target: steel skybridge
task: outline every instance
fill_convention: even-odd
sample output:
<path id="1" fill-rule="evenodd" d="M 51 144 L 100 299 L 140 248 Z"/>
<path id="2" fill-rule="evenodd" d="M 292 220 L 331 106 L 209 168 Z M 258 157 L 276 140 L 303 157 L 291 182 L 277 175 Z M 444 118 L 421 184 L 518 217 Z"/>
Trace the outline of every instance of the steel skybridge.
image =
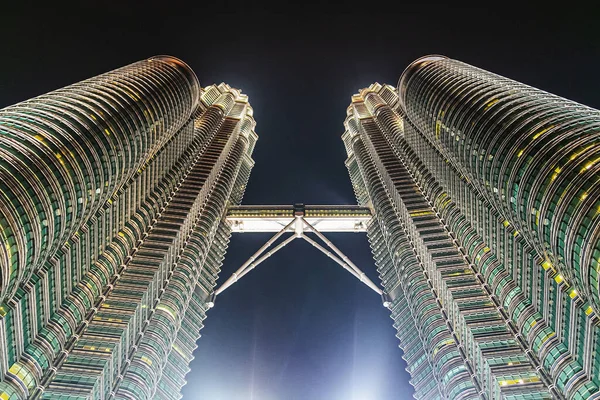
<path id="1" fill-rule="evenodd" d="M 209 306 L 213 308 L 215 298 L 261 263 L 291 242 L 296 239 L 302 239 L 306 241 L 329 257 L 375 292 L 381 296 L 385 307 L 389 307 L 389 301 L 386 294 L 361 271 L 354 263 L 325 236 L 322 232 L 340 232 L 359 233 L 366 232 L 373 216 L 370 208 L 357 206 L 339 205 L 312 205 L 296 204 L 292 206 L 277 205 L 271 206 L 233 206 L 228 209 L 224 220 L 231 228 L 233 233 L 277 232 L 213 293 Z M 291 233 L 286 239 L 274 246 L 275 242 L 286 233 Z M 313 233 L 317 241 L 306 234 Z"/>

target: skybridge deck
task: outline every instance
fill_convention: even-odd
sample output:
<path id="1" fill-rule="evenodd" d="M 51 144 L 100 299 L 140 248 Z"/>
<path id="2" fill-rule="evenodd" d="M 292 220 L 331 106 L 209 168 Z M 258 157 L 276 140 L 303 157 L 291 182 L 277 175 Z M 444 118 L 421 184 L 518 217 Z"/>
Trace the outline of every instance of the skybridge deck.
<path id="1" fill-rule="evenodd" d="M 343 205 L 309 205 L 295 204 L 297 205 L 241 206 L 230 207 L 225 219 L 230 225 L 233 232 L 239 233 L 248 232 L 278 232 L 297 216 L 301 216 L 316 229 L 322 232 L 366 232 L 368 224 L 372 217 L 372 211 L 366 207 Z M 295 227 L 291 226 L 288 231 L 294 231 Z"/>

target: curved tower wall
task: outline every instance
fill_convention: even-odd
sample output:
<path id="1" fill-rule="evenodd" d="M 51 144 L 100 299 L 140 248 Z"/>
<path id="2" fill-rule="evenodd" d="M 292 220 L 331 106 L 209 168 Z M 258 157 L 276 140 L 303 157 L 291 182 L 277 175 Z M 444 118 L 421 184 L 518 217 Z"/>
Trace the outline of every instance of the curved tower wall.
<path id="1" fill-rule="evenodd" d="M 376 216 L 369 229 L 369 238 L 385 291 L 392 301 L 390 309 L 415 391 L 415 399 L 449 398 L 456 399 L 486 398 L 497 399 L 512 395 L 523 395 L 550 399 L 552 393 L 548 376 L 537 371 L 537 360 L 526 355 L 526 346 L 491 292 L 490 287 L 470 261 L 456 237 L 452 226 L 430 201 L 428 189 L 440 186 L 404 140 L 405 126 L 397 96 L 392 86 L 375 84 L 355 95 L 348 111 L 343 138 L 349 155 L 347 163 L 359 203 L 373 206 Z"/>
<path id="2" fill-rule="evenodd" d="M 124 398 L 134 399 L 179 398 L 207 308 L 205 304 L 216 282 L 231 231 L 220 221 L 226 203 L 239 204 L 253 164 L 251 155 L 257 139 L 253 114 L 247 96 L 225 84 L 200 88 L 194 73 L 181 61 L 169 56 L 159 56 L 125 67 L 0 111 L 0 140 L 4 181 L 1 225 L 4 238 L 12 244 L 0 288 L 5 297 L 0 309 L 0 395 L 10 399 L 66 397 L 91 399 Z M 38 264 L 21 262 L 28 256 Z M 28 229 L 39 231 L 27 237 Z M 22 191 L 31 185 L 28 196 Z"/>
<path id="3" fill-rule="evenodd" d="M 395 100 L 383 85 L 375 84 L 354 96 L 345 125 L 344 141 L 349 155 L 347 163 L 359 202 L 375 207 L 377 224 L 371 225 L 370 239 L 385 289 L 393 300 L 391 310 L 418 399 L 433 396 L 422 375 L 430 369 L 441 397 L 450 397 L 443 375 L 435 371 L 448 371 L 436 364 L 435 338 L 447 337 L 456 347 L 471 375 L 470 383 L 484 398 L 553 398 L 586 399 L 600 398 L 600 334 L 598 314 L 598 265 L 600 229 L 599 148 L 600 112 L 576 103 L 443 56 L 434 55 L 415 60 L 401 76 Z M 422 320 L 424 303 L 446 320 L 447 331 L 431 338 L 432 322 Z M 405 234 L 422 271 L 412 269 L 415 264 L 395 243 L 401 243 Z M 428 283 L 433 302 L 420 295 L 419 282 Z M 428 364 L 414 354 L 424 348 Z M 413 329 L 421 332 L 419 341 L 414 340 Z M 468 386 L 464 386 L 465 397 L 471 396 Z"/>
<path id="4" fill-rule="evenodd" d="M 0 238 L 5 245 L 0 251 L 1 284 L 0 303 L 12 297 L 20 284 L 26 284 L 53 254 L 114 195 L 130 180 L 132 176 L 158 152 L 189 119 L 196 107 L 200 93 L 200 87 L 196 75 L 182 62 L 172 57 L 160 56 L 136 63 L 0 110 L 0 223 L 2 227 Z"/>
<path id="5" fill-rule="evenodd" d="M 600 111 L 488 72 L 455 60 L 439 57 L 425 57 L 409 66 L 400 81 L 399 88 L 407 118 L 449 161 L 455 168 L 469 180 L 475 192 L 486 199 L 497 214 L 503 217 L 520 232 L 549 269 L 555 270 L 569 287 L 597 310 L 600 306 L 598 271 L 600 250 Z"/>
<path id="6" fill-rule="evenodd" d="M 600 217 L 598 147 L 600 112 L 585 106 L 451 59 L 425 57 L 409 67 L 400 80 L 399 89 L 406 113 L 404 139 L 437 179 L 443 191 L 431 191 L 429 196 L 440 204 L 440 212 L 450 213 L 443 204 L 442 196 L 447 196 L 470 221 L 470 227 L 456 225 L 453 229 L 465 244 L 468 255 L 494 287 L 495 294 L 557 391 L 567 398 L 598 398 L 600 363 L 600 331 L 598 327 L 598 267 Z M 485 245 L 492 250 L 487 258 L 476 247 Z"/>

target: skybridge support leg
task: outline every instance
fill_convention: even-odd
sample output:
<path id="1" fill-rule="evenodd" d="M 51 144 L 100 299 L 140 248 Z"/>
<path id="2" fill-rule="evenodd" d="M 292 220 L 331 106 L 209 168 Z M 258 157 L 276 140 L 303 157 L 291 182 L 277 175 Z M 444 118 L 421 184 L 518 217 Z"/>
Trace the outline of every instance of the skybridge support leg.
<path id="1" fill-rule="evenodd" d="M 215 297 L 237 281 L 247 267 L 255 260 L 269 247 L 291 227 L 296 221 L 295 218 L 283 228 L 270 239 L 255 253 L 229 278 L 223 284 L 220 288 L 215 291 L 214 295 Z M 276 250 L 279 250 L 282 246 Z"/>
<path id="2" fill-rule="evenodd" d="M 303 234 L 302 238 L 318 249 L 333 260 L 340 265 L 358 279 L 365 284 L 374 291 L 380 295 L 383 295 L 383 292 L 371 281 L 362 274 L 362 276 L 359 274 L 345 262 L 320 245 L 309 237 Z M 361 277 L 364 276 L 364 278 Z"/>
<path id="3" fill-rule="evenodd" d="M 304 223 L 309 227 L 310 231 L 314 233 L 318 237 L 331 249 L 354 271 L 354 275 L 362 282 L 364 283 L 377 293 L 381 295 L 382 293 L 381 289 L 370 280 L 350 259 L 320 232 L 311 225 L 304 219 Z"/>
<path id="4" fill-rule="evenodd" d="M 239 275 L 237 279 L 240 279 L 257 266 L 275 253 L 282 248 L 298 237 L 295 236 L 290 236 L 285 240 L 261 257 L 254 262 L 248 265 L 248 267 L 241 273 Z"/>
<path id="5" fill-rule="evenodd" d="M 236 282 L 261 263 L 274 254 L 279 250 L 297 238 L 296 236 L 292 235 L 259 258 L 255 261 L 247 264 L 246 268 L 239 272 L 234 273 L 232 277 L 236 276 L 233 280 L 229 279 L 217 290 L 213 293 L 208 304 L 210 309 L 214 306 L 215 300 L 217 296 Z"/>

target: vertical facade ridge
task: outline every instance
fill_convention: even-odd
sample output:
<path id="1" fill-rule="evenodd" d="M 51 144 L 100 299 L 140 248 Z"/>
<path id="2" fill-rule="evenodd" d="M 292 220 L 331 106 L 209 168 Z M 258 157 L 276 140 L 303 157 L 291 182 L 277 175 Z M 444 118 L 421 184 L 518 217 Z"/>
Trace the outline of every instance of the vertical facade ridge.
<path id="1" fill-rule="evenodd" d="M 392 299 L 392 318 L 403 315 L 402 323 L 395 323 L 418 399 L 427 396 L 417 377 L 425 365 L 436 368 L 431 340 L 423 339 L 418 343 L 406 338 L 413 324 L 419 333 L 432 329 L 421 319 L 424 309 L 410 300 L 420 292 L 418 282 L 426 282 L 436 299 L 435 312 L 446 318 L 448 332 L 462 356 L 478 396 L 490 399 L 556 398 L 585 399 L 600 398 L 598 329 L 598 261 L 600 241 L 600 202 L 598 153 L 599 111 L 445 57 L 436 55 L 419 58 L 404 71 L 396 91 L 392 86 L 375 84 L 353 96 L 345 123 L 344 142 L 348 156 L 347 165 L 358 201 L 373 206 L 377 223 L 370 229 L 369 238 L 386 292 Z M 423 270 L 411 269 L 415 261 L 399 257 L 394 247 L 382 244 L 408 239 Z M 436 379 L 440 397 L 456 398 Z M 412 356 L 422 347 L 429 364 Z M 387 199 L 394 212 L 382 207 L 382 199 Z"/>
<path id="2" fill-rule="evenodd" d="M 489 101 L 479 101 L 484 113 L 500 105 L 504 91 L 510 92 L 512 100 L 503 110 L 517 114 L 519 106 L 531 104 L 532 108 L 521 115 L 522 121 L 533 120 L 559 104 L 562 111 L 577 114 L 570 120 L 562 115 L 570 136 L 594 130 L 597 111 L 539 91 L 449 59 L 435 56 L 422 59 L 409 68 L 400 81 L 399 96 L 392 86 L 375 84 L 353 96 L 344 125 L 346 130 L 342 136 L 348 155 L 346 162 L 358 202 L 375 208 L 375 221 L 369 229 L 369 238 L 385 290 L 392 300 L 391 311 L 415 390 L 415 398 L 460 398 L 479 397 L 491 399 L 560 398 L 597 398 L 598 390 L 596 352 L 598 333 L 592 288 L 580 289 L 575 272 L 563 273 L 560 267 L 569 268 L 549 243 L 542 244 L 536 230 L 524 231 L 529 226 L 551 225 L 543 206 L 552 209 L 551 200 L 541 197 L 540 178 L 530 169 L 511 176 L 535 182 L 531 189 L 540 201 L 531 213 L 508 213 L 502 202 L 504 191 L 492 184 L 496 171 L 505 171 L 507 138 L 489 133 L 498 131 L 498 120 L 491 121 L 472 105 L 474 94 Z M 422 318 L 432 311 L 445 323 L 445 338 L 451 340 L 466 370 L 461 393 L 449 391 L 441 374 L 449 370 L 436 362 L 435 337 L 427 332 L 441 332 Z M 527 139 L 514 132 L 512 136 L 517 148 L 513 154 L 519 164 L 527 152 Z M 532 142 L 549 136 L 557 124 L 548 129 L 538 122 L 529 138 Z M 437 395 L 422 383 L 421 376 L 426 368 L 432 369 Z M 589 134 L 581 154 L 590 156 L 595 135 Z M 595 165 L 588 160 L 573 169 L 584 175 Z M 564 169 L 553 166 L 547 181 L 555 181 Z M 424 288 L 434 296 L 430 302 L 419 294 Z M 425 361 L 413 355 L 423 349 Z M 596 244 L 593 240 L 579 246 L 590 248 Z M 537 163 L 549 165 L 553 160 L 545 158 Z M 404 252 L 397 246 L 404 241 L 408 243 Z M 532 201 L 523 195 L 512 200 Z M 595 219 L 585 228 L 595 230 Z"/>
<path id="3" fill-rule="evenodd" d="M 436 153 L 447 155 L 447 161 L 468 174 L 470 183 L 460 177 L 452 183 L 446 178 L 452 176 L 442 164 L 432 165 L 438 175 L 446 180 L 450 194 L 463 210 L 478 216 L 479 234 L 496 252 L 496 266 L 486 262 L 483 266 L 491 276 L 501 270 L 501 262 L 512 266 L 517 288 L 505 277 L 504 293 L 498 293 L 533 355 L 537 358 L 559 393 L 568 398 L 594 398 L 598 396 L 597 360 L 598 332 L 596 311 L 598 302 L 597 257 L 600 225 L 596 157 L 600 112 L 593 109 L 454 60 L 444 59 L 421 65 L 402 81 L 400 90 L 410 127 L 404 134 L 422 160 L 432 164 Z M 499 235 L 501 227 L 511 232 L 518 243 L 506 249 L 505 235 Z M 474 184 L 479 192 L 472 190 Z"/>
<path id="4" fill-rule="evenodd" d="M 5 299 L 0 308 L 0 396 L 4 399 L 44 398 L 98 399 L 121 398 L 178 398 L 205 315 L 207 298 L 215 285 L 231 231 L 220 221 L 229 202 L 240 202 L 253 164 L 251 156 L 257 139 L 252 111 L 247 96 L 223 83 L 201 88 L 193 71 L 182 61 L 170 56 L 156 56 L 0 111 L 0 150 L 2 157 L 0 210 L 1 233 L 10 245 L 1 249 L 2 274 L 0 290 Z M 16 182 L 22 180 L 32 188 L 26 197 Z M 48 161 L 37 169 L 36 159 Z"/>

